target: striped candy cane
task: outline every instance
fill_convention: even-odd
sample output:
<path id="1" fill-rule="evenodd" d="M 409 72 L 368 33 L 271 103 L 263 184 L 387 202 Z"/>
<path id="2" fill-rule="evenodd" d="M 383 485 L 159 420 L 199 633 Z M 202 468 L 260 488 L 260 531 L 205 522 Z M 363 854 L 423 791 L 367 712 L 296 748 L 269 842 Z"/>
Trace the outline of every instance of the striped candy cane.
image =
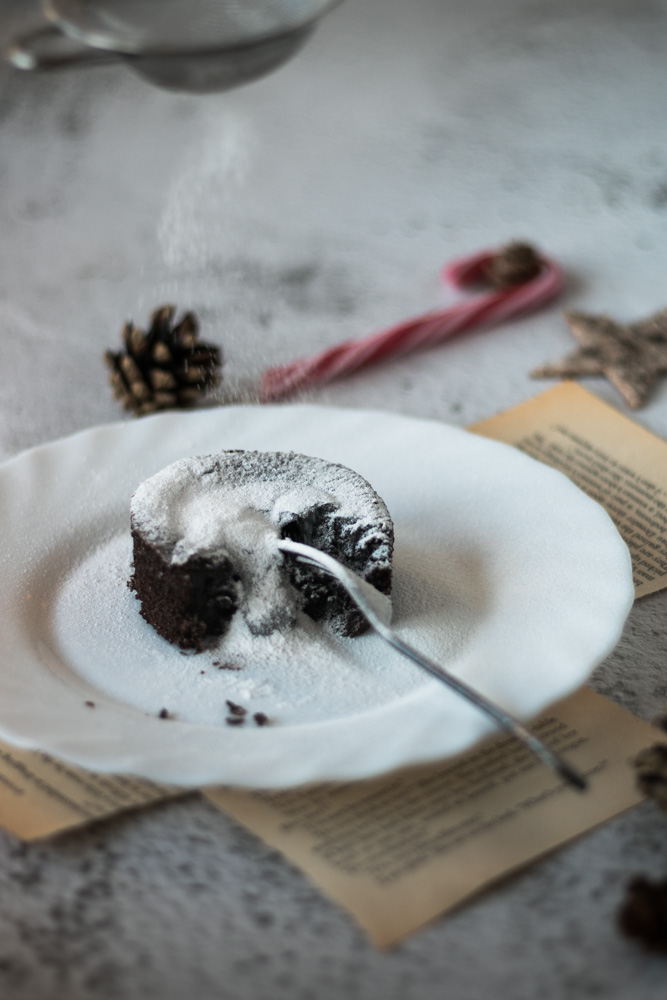
<path id="1" fill-rule="evenodd" d="M 501 287 L 445 309 L 433 311 L 397 324 L 361 339 L 349 340 L 315 355 L 266 370 L 262 375 L 260 390 L 262 399 L 268 401 L 288 395 L 295 391 L 323 384 L 375 363 L 441 342 L 472 328 L 483 326 L 491 326 L 543 306 L 557 295 L 563 287 L 563 272 L 553 260 L 521 244 L 513 244 L 499 251 L 485 250 L 452 262 L 443 269 L 444 280 L 457 289 L 465 289 L 486 279 L 496 269 L 500 279 L 504 256 L 520 250 L 533 253 L 533 276 L 505 287 Z"/>

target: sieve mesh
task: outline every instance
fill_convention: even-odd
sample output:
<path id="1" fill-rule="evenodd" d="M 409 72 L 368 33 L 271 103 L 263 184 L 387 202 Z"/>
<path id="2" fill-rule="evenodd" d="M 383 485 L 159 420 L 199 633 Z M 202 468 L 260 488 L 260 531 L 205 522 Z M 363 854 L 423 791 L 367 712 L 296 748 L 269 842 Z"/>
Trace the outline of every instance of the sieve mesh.
<path id="1" fill-rule="evenodd" d="M 46 0 L 45 11 L 47 17 L 58 24 L 67 34 L 95 47 L 130 53 L 219 49 L 229 45 L 250 43 L 297 29 L 322 15 L 337 0 Z"/>

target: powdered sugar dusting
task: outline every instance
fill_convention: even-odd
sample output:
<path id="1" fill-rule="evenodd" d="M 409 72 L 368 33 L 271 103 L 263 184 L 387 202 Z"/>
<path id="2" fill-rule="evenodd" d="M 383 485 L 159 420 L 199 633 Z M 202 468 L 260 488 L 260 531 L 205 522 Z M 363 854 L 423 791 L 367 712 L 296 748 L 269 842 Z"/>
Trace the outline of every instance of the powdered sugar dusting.
<path id="1" fill-rule="evenodd" d="M 295 627 L 253 635 L 252 616 L 235 615 L 226 634 L 204 653 L 186 654 L 159 636 L 139 615 L 139 602 L 127 586 L 132 560 L 132 538 L 116 502 L 109 517 L 96 515 L 74 561 L 63 557 L 60 573 L 41 589 L 40 606 L 48 610 L 48 644 L 56 654 L 62 679 L 99 704 L 110 699 L 123 710 L 157 717 L 164 708 L 172 719 L 207 726 L 226 727 L 227 698 L 247 708 L 249 713 L 263 712 L 279 727 L 354 717 L 368 709 L 402 700 L 410 691 L 435 683 L 370 633 L 354 639 L 338 636 L 295 609 Z M 461 555 L 454 543 L 429 548 L 404 522 L 400 543 L 394 551 L 394 623 L 404 638 L 441 663 L 452 663 L 465 649 L 486 613 L 485 584 L 466 544 Z M 378 515 L 389 517 L 386 506 L 362 477 L 330 462 L 287 452 L 231 452 L 214 455 L 213 468 L 224 458 L 226 473 L 233 469 L 238 502 L 259 508 L 250 536 L 266 531 L 270 535 L 297 512 L 322 502 L 353 539 L 366 532 L 372 536 Z M 212 463 L 210 456 L 181 460 L 145 481 L 135 494 L 133 515 L 140 518 L 161 496 L 161 477 L 178 477 Z M 195 522 L 208 520 L 207 500 L 189 497 L 178 517 L 187 509 Z M 168 519 L 158 532 L 164 545 L 172 543 Z M 393 503 L 401 510 L 399 489 L 392 488 Z M 267 454 L 274 455 L 274 468 L 267 471 Z M 200 522 L 194 534 L 208 529 Z M 98 498 L 95 509 L 99 509 L 106 493 Z M 246 492 L 245 478 L 255 482 Z"/>
<path id="2" fill-rule="evenodd" d="M 287 581 L 277 543 L 285 526 L 312 516 L 336 517 L 337 530 L 343 528 L 367 539 L 375 532 L 378 516 L 391 526 L 391 519 L 383 502 L 364 479 L 345 467 L 308 456 L 276 452 L 230 451 L 214 455 L 189 457 L 173 463 L 141 484 L 131 499 L 131 518 L 133 529 L 173 565 L 185 565 L 192 557 L 227 558 L 239 575 L 240 611 L 255 636 L 283 627 L 294 626 L 300 601 L 298 594 Z M 383 551 L 376 546 L 375 559 L 390 560 L 389 542 Z"/>
<path id="3" fill-rule="evenodd" d="M 296 627 L 264 636 L 253 635 L 243 616 L 235 616 L 226 635 L 212 648 L 200 654 L 185 655 L 161 637 L 138 614 L 138 601 L 125 584 L 130 569 L 132 542 L 125 531 L 90 552 L 82 562 L 72 568 L 55 595 L 54 626 L 60 653 L 76 674 L 101 693 L 145 713 L 156 716 L 165 707 L 173 719 L 206 725 L 225 726 L 226 698 L 244 705 L 251 712 L 264 712 L 275 725 L 296 724 L 346 716 L 398 698 L 426 681 L 423 675 L 390 652 L 371 633 L 355 639 L 338 637 L 300 613 Z"/>
<path id="4" fill-rule="evenodd" d="M 237 452 L 231 451 L 209 456 L 197 456 L 174 462 L 140 485 L 131 501 L 132 523 L 146 540 L 159 547 L 172 563 L 182 563 L 195 554 L 215 555 L 225 551 L 230 543 L 230 526 L 234 527 L 240 519 L 253 522 L 257 532 L 270 524 L 281 526 L 291 515 L 301 515 L 313 507 L 337 509 L 342 517 L 361 519 L 368 503 L 365 481 L 344 467 L 308 456 L 291 453 Z M 255 517 L 258 511 L 266 517 Z"/>

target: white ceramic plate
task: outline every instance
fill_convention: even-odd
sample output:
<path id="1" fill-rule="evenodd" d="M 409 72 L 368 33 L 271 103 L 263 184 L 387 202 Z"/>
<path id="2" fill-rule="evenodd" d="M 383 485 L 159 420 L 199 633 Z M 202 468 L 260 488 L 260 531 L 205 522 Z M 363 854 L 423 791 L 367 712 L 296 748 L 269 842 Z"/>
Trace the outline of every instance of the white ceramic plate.
<path id="1" fill-rule="evenodd" d="M 633 598 L 629 553 L 605 511 L 560 474 L 509 447 L 442 424 L 384 413 L 304 406 L 219 408 L 187 414 L 174 413 L 96 428 L 27 452 L 0 466 L 0 557 L 3 579 L 0 601 L 0 735 L 15 744 L 41 749 L 95 770 L 125 772 L 184 785 L 223 783 L 257 787 L 281 787 L 314 780 L 359 778 L 461 751 L 492 729 L 485 717 L 368 634 L 356 639 L 335 638 L 305 618 L 295 631 L 249 644 L 238 621 L 216 651 L 186 656 L 163 640 L 139 617 L 136 600 L 126 586 L 131 554 L 128 511 L 130 496 L 140 482 L 178 457 L 233 448 L 298 451 L 347 464 L 367 478 L 386 500 L 396 527 L 394 626 L 405 638 L 513 712 L 527 719 L 580 685 L 617 642 Z M 271 717 L 271 726 L 228 727 L 226 698 Z"/>

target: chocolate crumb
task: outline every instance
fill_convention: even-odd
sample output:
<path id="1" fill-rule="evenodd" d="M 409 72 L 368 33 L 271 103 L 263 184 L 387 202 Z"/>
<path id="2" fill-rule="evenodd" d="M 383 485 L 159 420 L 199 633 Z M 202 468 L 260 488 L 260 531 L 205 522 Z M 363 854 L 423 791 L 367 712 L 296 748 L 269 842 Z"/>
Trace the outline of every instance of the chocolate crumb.
<path id="1" fill-rule="evenodd" d="M 170 718 L 168 710 L 166 708 L 162 708 L 159 713 L 159 718 L 162 719 L 166 719 Z"/>
<path id="2" fill-rule="evenodd" d="M 244 724 L 245 720 L 244 716 L 234 715 L 236 716 L 230 716 L 226 718 L 226 724 L 232 726 L 236 726 Z"/>
<path id="3" fill-rule="evenodd" d="M 223 669 L 233 671 L 238 671 L 242 668 L 231 664 L 223 662 L 219 660 L 212 661 L 212 666 L 216 667 L 216 668 L 221 670 Z"/>
<path id="4" fill-rule="evenodd" d="M 268 724 L 269 720 L 265 713 L 261 712 L 256 712 L 258 713 L 254 713 L 253 718 L 258 726 L 264 726 Z"/>
<path id="5" fill-rule="evenodd" d="M 86 707 L 92 708 L 96 707 L 94 701 L 87 700 L 85 703 Z"/>
<path id="6" fill-rule="evenodd" d="M 237 716 L 244 716 L 247 714 L 247 710 L 243 706 L 239 705 L 228 699 L 227 698 L 226 703 L 231 714 Z"/>

